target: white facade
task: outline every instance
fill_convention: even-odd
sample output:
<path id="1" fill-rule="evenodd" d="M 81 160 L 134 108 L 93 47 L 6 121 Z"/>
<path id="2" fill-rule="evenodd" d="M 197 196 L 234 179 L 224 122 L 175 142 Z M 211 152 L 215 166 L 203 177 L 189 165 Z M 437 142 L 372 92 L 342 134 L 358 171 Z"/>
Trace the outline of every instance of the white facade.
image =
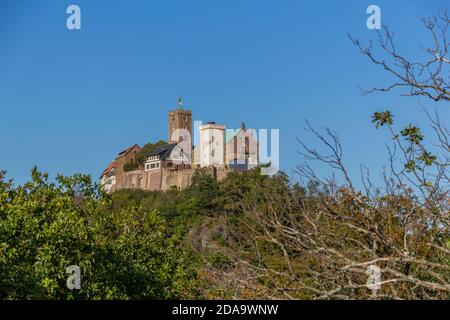
<path id="1" fill-rule="evenodd" d="M 161 155 L 153 155 L 149 156 L 144 164 L 144 172 L 161 169 L 162 164 L 162 160 L 170 161 L 174 164 L 191 164 L 190 156 L 189 153 L 185 153 L 182 147 L 182 143 L 179 143 L 172 148 L 169 153 L 164 156 L 164 158 L 161 158 Z"/>
<path id="2" fill-rule="evenodd" d="M 145 172 L 153 170 L 160 169 L 161 163 L 160 159 L 158 155 L 154 155 L 156 156 L 151 156 L 147 158 L 146 162 L 144 164 L 144 170 Z"/>
<path id="3" fill-rule="evenodd" d="M 209 123 L 199 127 L 200 135 L 200 167 L 220 167 L 224 166 L 225 162 L 225 126 L 213 123 Z"/>
<path id="4" fill-rule="evenodd" d="M 113 172 L 111 175 L 111 173 L 107 175 L 101 177 L 101 181 L 100 182 L 101 184 L 104 188 L 105 192 L 109 193 L 113 188 L 116 184 L 116 176 Z"/>
<path id="5" fill-rule="evenodd" d="M 186 153 L 182 146 L 190 148 L 191 144 L 183 144 L 183 142 L 182 142 L 178 144 L 171 150 L 171 151 L 168 157 L 168 160 L 171 160 L 173 163 L 178 164 L 183 164 L 181 163 L 187 164 L 191 164 L 190 154 L 190 150 L 186 150 L 188 151 Z"/>

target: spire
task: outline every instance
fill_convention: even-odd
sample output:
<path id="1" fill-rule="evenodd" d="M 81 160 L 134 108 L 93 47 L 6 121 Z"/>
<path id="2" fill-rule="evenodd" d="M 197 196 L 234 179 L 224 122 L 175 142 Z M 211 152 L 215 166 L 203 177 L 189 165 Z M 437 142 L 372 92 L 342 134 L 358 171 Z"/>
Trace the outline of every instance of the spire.
<path id="1" fill-rule="evenodd" d="M 183 104 L 182 97 L 179 97 L 178 100 L 178 110 L 183 110 L 183 106 L 182 106 Z"/>

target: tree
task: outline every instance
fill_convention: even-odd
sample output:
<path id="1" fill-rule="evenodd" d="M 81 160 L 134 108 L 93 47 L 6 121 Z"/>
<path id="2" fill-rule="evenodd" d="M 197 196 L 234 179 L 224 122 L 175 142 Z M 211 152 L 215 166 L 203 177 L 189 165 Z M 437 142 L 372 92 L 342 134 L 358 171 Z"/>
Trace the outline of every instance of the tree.
<path id="1" fill-rule="evenodd" d="M 164 140 L 160 140 L 155 143 L 149 143 L 145 144 L 141 150 L 136 154 L 135 159 L 136 163 L 141 164 L 143 164 L 146 160 L 149 155 L 154 149 L 158 147 L 166 144 L 168 142 L 162 141 Z"/>
<path id="2" fill-rule="evenodd" d="M 450 21 L 447 9 L 430 19 L 423 19 L 422 22 L 431 35 L 431 46 L 421 46 L 426 57 L 423 61 L 414 61 L 399 53 L 395 44 L 392 33 L 387 26 L 383 26 L 382 30 L 378 32 L 378 41 L 379 45 L 386 55 L 385 59 L 376 56 L 372 48 L 372 42 L 367 46 L 362 45 L 360 41 L 350 36 L 351 40 L 370 61 L 379 66 L 384 70 L 395 78 L 394 83 L 384 87 L 374 88 L 362 91 L 367 94 L 374 92 L 384 92 L 399 88 L 403 88 L 409 90 L 403 95 L 412 96 L 423 96 L 431 99 L 435 101 L 450 101 L 450 80 L 448 70 L 450 63 L 449 49 L 450 45 L 447 33 Z"/>
<path id="3" fill-rule="evenodd" d="M 333 173 L 328 177 L 319 177 L 308 164 L 299 167 L 297 173 L 308 183 L 307 194 L 295 192 L 284 179 L 269 178 L 249 192 L 263 201 L 246 201 L 252 197 L 237 197 L 233 205 L 239 213 L 229 226 L 231 237 L 219 251 L 228 257 L 230 262 L 226 269 L 209 263 L 209 270 L 216 286 L 220 286 L 221 294 L 237 298 L 308 299 L 450 299 L 449 181 L 448 177 L 449 155 L 448 131 L 437 115 L 433 117 L 425 110 L 436 138 L 432 148 L 426 144 L 420 128 L 411 125 L 397 131 L 394 126 L 394 118 L 390 111 L 376 112 L 371 120 L 377 128 L 388 128 L 394 145 L 388 149 L 388 166 L 382 173 L 385 184 L 384 188 L 376 188 L 362 167 L 363 190 L 357 189 L 346 169 L 343 150 L 336 133 L 327 128 L 323 134 L 306 122 L 306 131 L 312 134 L 324 148 L 320 149 L 308 146 L 301 140 L 302 153 L 308 161 L 318 161 L 329 166 Z M 371 46 L 363 47 L 358 40 L 351 38 L 354 44 L 374 63 L 393 75 L 398 81 L 386 87 L 362 91 L 366 93 L 387 91 L 397 88 L 408 88 L 406 95 L 427 97 L 432 101 L 448 101 L 448 53 L 449 41 L 447 37 L 448 17 L 445 13 L 424 22 L 432 37 L 433 47 L 424 49 L 432 58 L 421 62 L 411 62 L 397 52 L 392 35 L 386 27 L 379 34 L 379 44 L 394 62 L 375 57 Z M 378 271 L 379 281 L 373 275 Z"/>
<path id="4" fill-rule="evenodd" d="M 22 186 L 14 187 L 12 183 L 4 180 L 4 173 L 0 174 L 0 299 L 170 299 L 194 295 L 193 285 L 195 277 L 190 249 L 180 246 L 184 234 L 181 229 L 169 228 L 157 210 L 146 210 L 142 206 L 130 203 L 116 211 L 110 197 L 104 193 L 97 184 L 93 184 L 89 176 L 77 175 L 70 177 L 58 176 L 55 183 L 49 182 L 47 175 L 33 169 L 31 181 Z M 70 291 L 66 286 L 66 266 L 75 265 L 80 267 L 82 274 L 81 290 Z"/>
<path id="5" fill-rule="evenodd" d="M 157 141 L 159 142 L 153 143 L 147 143 L 141 150 L 137 152 L 131 162 L 125 163 L 123 166 L 123 170 L 126 172 L 136 170 L 144 164 L 148 157 L 154 149 L 165 144 L 166 144 L 166 142 L 162 140 Z"/>

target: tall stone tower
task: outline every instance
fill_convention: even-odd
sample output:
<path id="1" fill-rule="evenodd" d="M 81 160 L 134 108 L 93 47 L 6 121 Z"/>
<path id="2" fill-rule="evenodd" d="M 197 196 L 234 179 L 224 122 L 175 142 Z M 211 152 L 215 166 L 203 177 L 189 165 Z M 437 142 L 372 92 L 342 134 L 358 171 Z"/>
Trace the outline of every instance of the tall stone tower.
<path id="1" fill-rule="evenodd" d="M 192 146 L 192 110 L 184 110 L 182 106 L 182 100 L 183 99 L 179 98 L 178 103 L 178 109 L 169 111 L 168 118 L 168 123 L 169 135 L 168 139 L 169 143 L 179 143 L 179 142 L 188 140 Z M 190 134 L 187 137 L 187 131 Z"/>
<path id="2" fill-rule="evenodd" d="M 215 122 L 208 122 L 207 124 L 199 127 L 200 133 L 200 167 L 221 167 L 225 166 L 225 125 L 216 124 Z"/>
<path id="3" fill-rule="evenodd" d="M 192 110 L 184 110 L 182 106 L 182 100 L 183 99 L 179 98 L 178 103 L 178 109 L 169 111 L 168 120 L 169 135 L 168 139 L 169 143 L 177 143 L 180 148 L 184 158 L 187 163 L 192 164 L 193 151 L 193 147 L 192 126 Z"/>

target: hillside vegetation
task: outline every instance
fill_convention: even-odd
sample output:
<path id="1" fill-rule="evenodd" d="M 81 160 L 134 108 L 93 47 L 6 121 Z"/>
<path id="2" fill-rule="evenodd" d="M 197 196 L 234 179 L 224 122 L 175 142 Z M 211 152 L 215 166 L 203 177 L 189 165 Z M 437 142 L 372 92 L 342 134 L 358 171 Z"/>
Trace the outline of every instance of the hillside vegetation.
<path id="1" fill-rule="evenodd" d="M 444 213 L 436 206 L 428 207 L 419 205 L 412 193 L 368 197 L 343 186 L 332 188 L 313 181 L 305 187 L 290 183 L 288 177 L 281 173 L 272 177 L 260 175 L 259 169 L 239 174 L 232 174 L 219 183 L 201 170 L 195 175 L 192 187 L 184 191 L 148 192 L 140 190 L 122 190 L 110 195 L 105 194 L 88 176 L 58 177 L 56 183 L 48 182 L 47 176 L 34 169 L 30 182 L 16 188 L 1 176 L 0 189 L 0 299 L 106 299 L 239 298 L 371 298 L 373 293 L 366 286 L 368 265 L 375 264 L 381 268 L 383 284 L 376 298 L 449 298 L 450 262 L 449 257 L 448 212 Z M 66 288 L 66 268 L 70 265 L 79 265 L 82 271 L 81 289 L 71 291 Z"/>
<path id="2" fill-rule="evenodd" d="M 193 178 L 191 187 L 183 191 L 147 192 L 140 190 L 122 190 L 108 195 L 88 176 L 59 177 L 51 183 L 46 175 L 33 168 L 30 181 L 17 187 L 0 172 L 0 299 L 263 299 L 450 299 L 450 222 L 449 131 L 437 115 L 431 116 L 424 106 L 424 114 L 429 120 L 431 135 L 426 137 L 420 128 L 412 124 L 399 129 L 394 126 L 394 117 L 389 110 L 373 113 L 373 125 L 388 132 L 387 164 L 381 172 L 370 172 L 361 166 L 361 183 L 356 184 L 345 165 L 343 149 L 336 134 L 329 129 L 319 132 L 306 122 L 306 131 L 318 140 L 314 147 L 297 140 L 306 160 L 327 165 L 330 170 L 329 176 L 317 175 L 308 162 L 297 168 L 298 182 L 293 181 L 281 172 L 273 176 L 261 175 L 260 168 L 241 173 L 231 173 L 219 183 L 200 169 Z M 450 96 L 448 27 L 450 20 L 446 10 L 423 22 L 432 39 L 431 46 L 420 46 L 424 51 L 419 62 L 400 55 L 387 26 L 378 32 L 378 50 L 370 43 L 366 46 L 356 39 L 350 38 L 361 53 L 393 79 L 392 84 L 363 91 L 367 93 L 400 90 L 403 95 L 424 99 L 438 107 L 448 107 Z M 66 286 L 66 266 L 78 265 L 82 273 L 81 289 L 71 291 Z M 370 176 L 381 176 L 383 185 L 375 185 Z M 140 156 L 140 164 L 151 147 L 149 143 Z"/>

